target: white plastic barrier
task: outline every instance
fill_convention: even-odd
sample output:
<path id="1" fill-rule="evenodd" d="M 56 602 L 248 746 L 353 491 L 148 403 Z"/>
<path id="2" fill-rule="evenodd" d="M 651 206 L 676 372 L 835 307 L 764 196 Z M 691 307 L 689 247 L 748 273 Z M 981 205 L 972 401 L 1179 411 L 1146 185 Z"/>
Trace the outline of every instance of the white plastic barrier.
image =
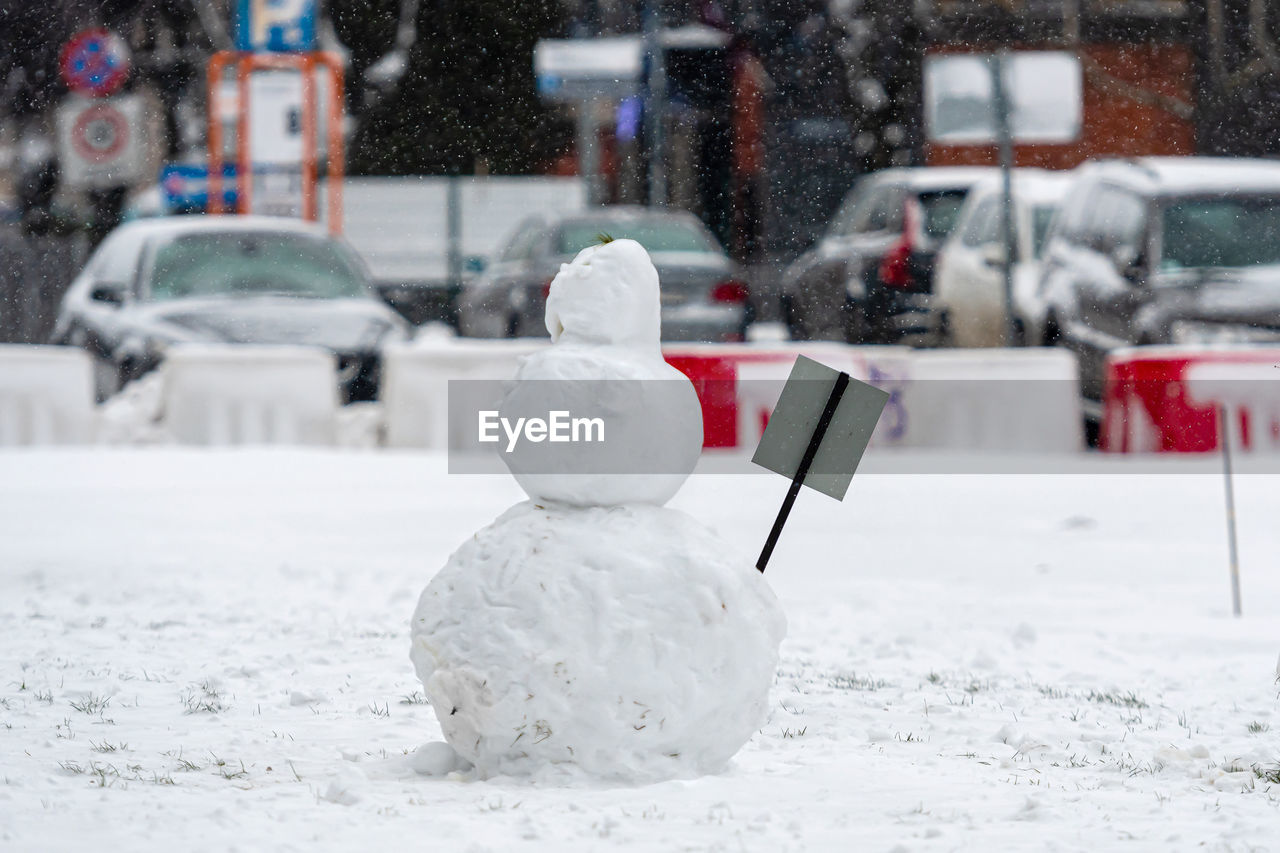
<path id="1" fill-rule="evenodd" d="M 166 431 L 179 443 L 206 445 L 275 444 L 324 445 L 334 443 L 338 393 L 334 356 L 322 350 L 307 347 L 218 345 L 188 345 L 173 348 L 166 356 L 164 367 L 163 413 Z"/>
<path id="2" fill-rule="evenodd" d="M 923 350 L 912 353 L 908 363 L 908 381 L 902 384 L 899 402 L 903 421 L 900 434 L 892 444 L 906 447 L 1004 451 L 1071 452 L 1083 447 L 1078 361 L 1073 353 L 1062 349 L 983 349 L 979 350 Z"/>
<path id="3" fill-rule="evenodd" d="M 452 339 L 387 347 L 383 354 L 381 386 L 379 396 L 384 408 L 387 447 L 447 448 L 449 443 L 449 382 L 465 380 L 508 380 L 515 375 L 520 358 L 549 345 L 549 341 L 535 339 L 493 340 Z M 498 388 L 491 382 L 478 382 L 471 386 L 459 382 L 453 387 L 458 411 L 473 411 L 483 408 L 497 408 L 497 400 L 474 400 L 475 405 L 466 405 L 465 399 L 476 394 L 490 394 Z M 454 429 L 454 436 L 472 435 L 476 431 L 472 424 L 470 429 Z"/>
<path id="4" fill-rule="evenodd" d="M 0 445 L 77 444 L 93 441 L 95 424 L 92 361 L 84 351 L 67 347 L 24 345 L 0 345 Z"/>

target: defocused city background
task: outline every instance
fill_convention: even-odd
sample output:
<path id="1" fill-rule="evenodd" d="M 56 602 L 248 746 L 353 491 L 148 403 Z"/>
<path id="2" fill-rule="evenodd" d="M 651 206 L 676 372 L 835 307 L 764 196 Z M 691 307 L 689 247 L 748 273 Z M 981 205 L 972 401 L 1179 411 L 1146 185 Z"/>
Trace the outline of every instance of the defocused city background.
<path id="1" fill-rule="evenodd" d="M 336 361 L 342 402 L 379 400 L 384 348 L 423 338 L 541 338 L 545 291 L 559 264 L 602 234 L 639 238 L 662 273 L 664 337 L 671 342 L 770 345 L 792 341 L 927 348 L 1055 347 L 1070 359 L 1090 440 L 1103 440 L 1109 383 L 1125 371 L 1115 354 L 1135 347 L 1278 343 L 1280 335 L 1280 166 L 1266 159 L 1280 151 L 1280 9 L 1265 0 L 681 0 L 512 0 L 503 4 L 386 0 L 192 0 L 97 2 L 0 3 L 0 342 L 69 345 L 89 355 L 99 403 L 153 371 L 175 347 L 192 343 L 298 345 L 326 349 Z"/>

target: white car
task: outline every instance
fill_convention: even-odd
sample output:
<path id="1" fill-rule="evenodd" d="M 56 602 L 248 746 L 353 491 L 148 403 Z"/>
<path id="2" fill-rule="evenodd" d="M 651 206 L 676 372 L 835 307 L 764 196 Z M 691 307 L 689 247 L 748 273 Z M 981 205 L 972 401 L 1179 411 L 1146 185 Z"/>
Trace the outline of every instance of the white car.
<path id="1" fill-rule="evenodd" d="M 1003 290 L 1002 183 L 999 177 L 985 179 L 971 190 L 954 231 L 939 253 L 934 284 L 934 305 L 940 316 L 941 344 L 959 347 L 996 347 L 1004 344 L 1006 313 Z M 1047 230 L 1072 180 L 1071 173 L 1022 168 L 1015 170 L 1013 178 L 1014 221 L 1017 251 L 1013 272 L 1013 301 L 1016 343 L 1026 345 L 1042 344 L 1045 311 L 1037 296 L 1040 256 Z"/>

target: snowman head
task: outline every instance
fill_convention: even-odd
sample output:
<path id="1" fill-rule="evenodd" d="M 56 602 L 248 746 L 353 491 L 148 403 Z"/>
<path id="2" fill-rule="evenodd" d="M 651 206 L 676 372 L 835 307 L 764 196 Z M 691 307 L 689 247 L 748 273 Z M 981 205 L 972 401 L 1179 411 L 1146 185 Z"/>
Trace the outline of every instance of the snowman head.
<path id="1" fill-rule="evenodd" d="M 550 286 L 545 315 L 546 325 L 553 342 L 577 343 L 659 349 L 660 334 L 660 299 L 658 274 L 646 250 L 635 240 L 620 239 L 583 249 L 569 264 L 563 264 Z"/>

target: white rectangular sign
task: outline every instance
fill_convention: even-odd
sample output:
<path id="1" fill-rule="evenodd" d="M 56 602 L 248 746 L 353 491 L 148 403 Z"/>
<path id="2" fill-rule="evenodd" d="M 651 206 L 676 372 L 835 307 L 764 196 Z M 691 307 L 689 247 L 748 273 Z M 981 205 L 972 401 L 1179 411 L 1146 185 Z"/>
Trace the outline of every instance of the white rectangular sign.
<path id="1" fill-rule="evenodd" d="M 252 74 L 249 83 L 249 127 L 250 161 L 256 164 L 297 164 L 302 162 L 302 74 L 294 71 L 260 71 Z"/>
<path id="2" fill-rule="evenodd" d="M 102 189 L 133 185 L 154 174 L 147 168 L 151 134 L 145 102 L 140 95 L 130 94 L 104 98 L 88 98 L 77 95 L 69 95 L 57 109 L 58 149 L 62 182 L 68 186 L 81 189 Z"/>
<path id="3" fill-rule="evenodd" d="M 1009 54 L 1005 62 L 1004 82 L 1010 108 L 1010 127 L 1014 141 L 1024 143 L 1069 143 L 1077 140 L 1081 133 L 1083 78 L 1080 60 L 1074 54 L 1064 51 L 1023 51 Z M 980 53 L 936 54 L 925 57 L 924 89 L 926 134 L 929 141 L 947 144 L 992 144 L 998 142 L 993 87 L 993 55 Z"/>

